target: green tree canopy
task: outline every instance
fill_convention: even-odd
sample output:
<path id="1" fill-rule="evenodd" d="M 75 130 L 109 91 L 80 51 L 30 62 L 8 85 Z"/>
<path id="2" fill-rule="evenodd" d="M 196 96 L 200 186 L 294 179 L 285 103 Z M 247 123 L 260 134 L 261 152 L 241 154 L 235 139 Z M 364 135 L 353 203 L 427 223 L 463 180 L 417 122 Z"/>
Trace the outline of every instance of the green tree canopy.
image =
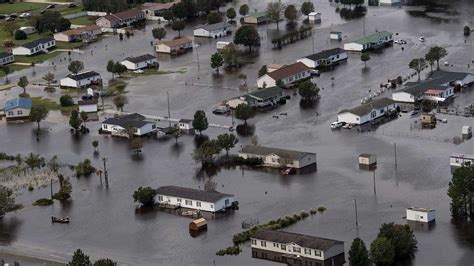
<path id="1" fill-rule="evenodd" d="M 259 69 L 258 73 L 258 77 L 262 77 L 264 75 L 268 73 L 268 69 L 266 65 L 264 65 Z"/>
<path id="2" fill-rule="evenodd" d="M 452 180 L 449 182 L 447 195 L 451 198 L 451 213 L 454 218 L 461 219 L 469 219 L 474 222 L 474 166 L 469 164 L 455 170 L 453 174 Z"/>
<path id="3" fill-rule="evenodd" d="M 82 121 L 77 110 L 73 110 L 70 115 L 69 124 L 76 134 L 79 132 L 80 127 L 82 123 Z"/>
<path id="4" fill-rule="evenodd" d="M 295 6 L 296 5 L 288 5 L 285 9 L 284 14 L 285 18 L 291 22 L 294 22 L 298 17 L 298 12 Z"/>
<path id="5" fill-rule="evenodd" d="M 231 20 L 234 20 L 236 17 L 236 12 L 234 8 L 230 8 L 228 9 L 227 9 L 226 13 L 226 17 Z"/>
<path id="6" fill-rule="evenodd" d="M 238 142 L 238 140 L 235 134 L 230 133 L 226 133 L 224 134 L 218 135 L 217 139 L 217 143 L 222 150 L 223 148 L 226 152 L 226 156 L 228 156 L 228 153 L 230 149 L 235 147 L 235 146 Z"/>
<path id="7" fill-rule="evenodd" d="M 303 3 L 301 7 L 301 12 L 309 18 L 309 14 L 312 12 L 314 12 L 314 6 L 312 2 L 308 1 L 307 1 Z"/>
<path id="8" fill-rule="evenodd" d="M 382 237 L 387 239 L 391 242 L 394 251 L 394 255 L 396 259 L 403 259 L 410 258 L 414 253 L 417 249 L 417 241 L 411 229 L 408 225 L 403 225 L 391 223 L 381 225 L 378 236 L 378 238 Z"/>
<path id="9" fill-rule="evenodd" d="M 422 70 L 426 67 L 426 62 L 424 58 L 416 58 L 412 60 L 411 60 L 409 64 L 409 68 L 413 69 L 417 72 L 418 76 L 418 80 L 420 80 L 421 79 L 420 74 Z"/>
<path id="10" fill-rule="evenodd" d="M 244 5 L 240 6 L 239 10 L 239 14 L 242 16 L 246 16 L 249 12 L 249 6 L 246 4 L 242 4 Z"/>
<path id="11" fill-rule="evenodd" d="M 83 253 L 81 249 L 77 249 L 74 253 L 72 259 L 68 264 L 70 266 L 90 266 L 91 264 L 90 257 Z"/>
<path id="12" fill-rule="evenodd" d="M 372 262 L 377 266 L 391 266 L 394 262 L 395 252 L 390 240 L 384 237 L 377 237 L 372 243 L 370 249 L 370 257 Z"/>
<path id="13" fill-rule="evenodd" d="M 269 21 L 273 21 L 276 22 L 277 28 L 277 32 L 279 29 L 279 22 L 281 18 L 281 15 L 285 9 L 285 5 L 279 1 L 274 1 L 276 2 L 271 2 L 267 4 L 266 14 Z"/>
<path id="14" fill-rule="evenodd" d="M 37 130 L 40 131 L 40 122 L 46 118 L 49 112 L 49 111 L 46 107 L 42 106 L 34 106 L 31 108 L 30 115 L 30 121 L 38 123 L 37 124 Z"/>
<path id="15" fill-rule="evenodd" d="M 255 27 L 254 27 L 250 25 L 244 25 L 237 29 L 237 30 L 234 36 L 234 43 L 237 44 L 243 45 L 249 47 L 249 51 L 251 51 L 252 46 L 256 46 L 260 45 L 260 37 Z"/>
<path id="16" fill-rule="evenodd" d="M 471 29 L 470 27 L 466 25 L 463 29 L 464 36 L 469 36 L 471 33 Z"/>
<path id="17" fill-rule="evenodd" d="M 119 110 L 123 112 L 123 108 L 127 103 L 128 105 L 128 99 L 125 95 L 121 94 L 117 94 L 112 100 L 114 105 L 116 106 L 117 110 Z"/>
<path id="18" fill-rule="evenodd" d="M 165 29 L 163 28 L 153 28 L 152 33 L 153 37 L 156 39 L 161 40 L 165 37 L 167 33 Z"/>
<path id="19" fill-rule="evenodd" d="M 203 133 L 201 132 L 207 129 L 209 125 L 205 112 L 203 110 L 199 110 L 195 112 L 194 117 L 192 124 L 193 128 L 198 131 L 201 135 Z"/>
<path id="20" fill-rule="evenodd" d="M 439 70 L 439 63 L 440 59 L 444 58 L 448 53 L 446 49 L 442 47 L 436 46 L 432 47 L 431 47 L 428 53 L 430 57 L 430 58 L 434 58 L 434 59 L 437 63 L 437 70 Z"/>
<path id="21" fill-rule="evenodd" d="M 209 24 L 215 24 L 221 22 L 222 22 L 223 18 L 222 17 L 219 13 L 218 11 L 211 11 L 207 16 L 208 25 Z"/>
<path id="22" fill-rule="evenodd" d="M 17 81 L 17 85 L 23 89 L 23 93 L 21 94 L 24 94 L 20 97 L 29 97 L 29 96 L 26 92 L 26 87 L 28 86 L 29 82 L 27 77 L 25 76 L 21 76 L 18 82 Z"/>
<path id="23" fill-rule="evenodd" d="M 363 240 L 359 238 L 357 238 L 353 240 L 351 247 L 349 251 L 349 265 L 352 266 L 370 266 L 372 265 L 369 258 L 369 254 L 367 249 Z"/>
<path id="24" fill-rule="evenodd" d="M 133 194 L 132 196 L 134 200 L 134 202 L 139 202 L 142 206 L 149 207 L 154 206 L 155 204 L 155 197 L 157 193 L 156 190 L 150 187 L 139 187 Z"/>
<path id="25" fill-rule="evenodd" d="M 180 32 L 185 28 L 186 24 L 187 23 L 183 20 L 175 20 L 171 22 L 171 27 L 174 31 L 178 31 L 178 37 L 180 37 Z"/>
<path id="26" fill-rule="evenodd" d="M 95 262 L 94 262 L 93 266 L 116 266 L 117 264 L 117 263 L 110 259 L 106 258 L 107 259 L 100 259 Z"/>
<path id="27" fill-rule="evenodd" d="M 139 137 L 133 136 L 129 145 L 130 149 L 132 149 L 136 155 L 137 154 L 141 151 L 141 150 L 143 147 L 143 142 L 141 138 Z"/>
<path id="28" fill-rule="evenodd" d="M 208 166 L 208 165 L 212 164 L 214 155 L 218 154 L 220 152 L 220 148 L 216 141 L 211 140 L 207 140 L 198 147 L 196 148 L 192 154 L 192 158 L 197 162 L 201 163 L 202 167 Z"/>
<path id="29" fill-rule="evenodd" d="M 27 34 L 22 30 L 16 30 L 15 33 L 15 40 L 26 40 L 27 38 Z"/>
<path id="30" fill-rule="evenodd" d="M 85 68 L 83 62 L 76 60 L 74 61 L 72 61 L 68 66 L 68 70 L 75 75 L 76 75 Z"/>
<path id="31" fill-rule="evenodd" d="M 240 56 L 240 52 L 238 48 L 235 44 L 232 43 L 227 45 L 221 50 L 221 53 L 225 66 L 230 68 L 231 67 L 238 67 L 240 66 L 240 62 L 239 60 Z"/>
<path id="32" fill-rule="evenodd" d="M 247 120 L 255 116 L 255 111 L 253 108 L 246 104 L 241 103 L 241 104 L 238 105 L 235 110 L 235 115 L 237 119 L 242 120 L 243 120 L 245 125 L 247 125 Z"/>
<path id="33" fill-rule="evenodd" d="M 219 52 L 215 52 L 217 53 L 212 54 L 210 60 L 211 64 L 211 68 L 217 69 L 216 70 L 216 72 L 219 73 L 219 68 L 224 64 L 224 60 L 222 56 Z"/>
<path id="34" fill-rule="evenodd" d="M 366 68 L 367 66 L 367 61 L 369 61 L 371 59 L 370 54 L 366 52 L 362 52 L 360 57 L 361 61 L 363 61 Z"/>
<path id="35" fill-rule="evenodd" d="M 311 80 L 307 80 L 302 82 L 298 85 L 298 92 L 305 102 L 306 101 L 312 101 L 316 99 L 319 93 L 319 89 L 316 84 L 312 83 Z"/>
<path id="36" fill-rule="evenodd" d="M 4 217 L 6 213 L 12 212 L 22 208 L 22 204 L 16 204 L 14 194 L 12 190 L 4 186 L 0 186 L 0 218 Z"/>
<path id="37" fill-rule="evenodd" d="M 62 16 L 59 12 L 55 11 L 49 11 L 37 16 L 32 17 L 29 24 L 37 29 L 38 33 L 49 32 L 53 33 L 57 32 L 61 32 L 66 30 L 70 28 L 71 22 L 67 19 Z"/>

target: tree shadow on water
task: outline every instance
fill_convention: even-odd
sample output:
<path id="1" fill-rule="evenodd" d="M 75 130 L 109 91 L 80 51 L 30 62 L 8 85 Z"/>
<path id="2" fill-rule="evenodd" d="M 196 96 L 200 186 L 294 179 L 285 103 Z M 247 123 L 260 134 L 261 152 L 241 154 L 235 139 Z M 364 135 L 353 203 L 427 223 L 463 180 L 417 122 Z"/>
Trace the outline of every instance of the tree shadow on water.
<path id="1" fill-rule="evenodd" d="M 365 16 L 367 12 L 367 8 L 363 6 L 359 6 L 354 8 L 353 9 L 344 7 L 339 10 L 339 15 L 340 15 L 342 19 L 347 20 L 359 19 L 365 17 Z"/>
<path id="2" fill-rule="evenodd" d="M 255 126 L 248 125 L 242 124 L 240 124 L 236 126 L 236 131 L 239 136 L 245 137 L 249 137 L 254 135 L 255 131 Z"/>
<path id="3" fill-rule="evenodd" d="M 178 142 L 179 143 L 174 142 L 170 147 L 170 154 L 174 155 L 178 159 L 184 150 L 184 145 Z"/>
<path id="4" fill-rule="evenodd" d="M 206 135 L 202 135 L 198 134 L 196 135 L 195 135 L 194 139 L 194 143 L 196 148 L 200 147 L 205 141 L 209 140 L 209 136 Z"/>

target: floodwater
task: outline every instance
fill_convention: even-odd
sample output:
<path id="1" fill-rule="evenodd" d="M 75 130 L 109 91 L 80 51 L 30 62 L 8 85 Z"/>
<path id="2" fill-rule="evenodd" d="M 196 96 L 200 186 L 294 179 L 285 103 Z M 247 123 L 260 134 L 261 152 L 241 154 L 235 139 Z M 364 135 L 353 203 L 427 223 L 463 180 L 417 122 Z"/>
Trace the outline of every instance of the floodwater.
<path id="1" fill-rule="evenodd" d="M 358 105 L 369 89 L 377 89 L 380 83 L 397 76 L 409 74 L 408 63 L 412 58 L 423 57 L 431 45 L 441 45 L 450 52 L 445 60 L 453 64 L 452 70 L 471 71 L 466 67 L 474 58 L 473 37 L 465 42 L 461 28 L 467 24 L 474 25 L 474 4 L 469 1 L 451 1 L 442 9 L 450 12 L 428 12 L 422 7 L 369 7 L 364 19 L 344 20 L 326 0 L 314 1 L 323 16 L 323 22 L 315 29 L 314 46 L 316 51 L 343 45 L 329 40 L 329 30 L 341 30 L 345 36 L 343 42 L 358 38 L 364 31 L 386 30 L 400 34 L 393 37 L 408 40 L 404 51 L 396 45 L 373 55 L 365 70 L 357 54 L 351 54 L 348 61 L 317 79 L 322 98 L 314 109 L 300 109 L 298 97 L 294 97 L 280 108 L 257 116 L 250 121 L 261 145 L 317 152 L 318 171 L 310 174 L 283 177 L 273 173 L 238 169 L 223 170 L 210 177 L 200 174 L 199 167 L 190 157 L 195 145 L 194 137 L 181 137 L 177 146 L 173 140 L 165 142 L 146 138 L 141 159 L 133 158 L 124 140 L 101 136 L 96 133 L 101 123 L 87 123 L 92 133 L 77 139 L 70 135 L 66 118 L 58 120 L 59 114 L 52 115 L 41 127 L 48 129 L 38 143 L 34 137 L 34 124 L 0 126 L 0 150 L 9 153 L 39 153 L 48 157 L 57 154 L 62 162 L 74 164 L 86 158 L 92 159 L 95 166 L 100 168 L 102 156 L 108 157 L 110 184 L 108 189 L 100 186 L 98 176 L 74 178 L 72 201 L 67 204 L 56 203 L 49 207 L 31 207 L 30 202 L 49 195 L 49 189 L 22 192 L 17 199 L 26 206 L 23 210 L 7 215 L 0 224 L 4 244 L 14 247 L 29 248 L 45 253 L 70 254 L 79 247 L 94 258 L 110 257 L 123 263 L 137 265 L 251 265 L 269 265 L 269 262 L 253 259 L 247 244 L 239 256 L 216 257 L 215 252 L 232 244 L 232 235 L 240 231 L 242 220 L 257 219 L 262 222 L 287 214 L 324 206 L 327 211 L 294 225 L 286 230 L 345 241 L 346 253 L 353 239 L 359 235 L 368 245 L 375 238 L 380 224 L 388 222 L 404 223 L 405 209 L 411 205 L 437 209 L 436 226 L 430 231 L 417 230 L 418 249 L 412 265 L 472 265 L 474 258 L 473 225 L 456 225 L 451 222 L 447 186 L 450 179 L 449 156 L 452 152 L 474 153 L 473 140 L 457 145 L 434 140 L 429 136 L 444 135 L 452 137 L 460 134 L 461 125 L 473 124 L 473 119 L 449 116 L 449 124 L 430 131 L 410 132 L 410 117 L 404 116 L 377 129 L 376 134 L 359 134 L 341 131 L 333 132 L 328 127 L 341 109 Z M 245 93 L 239 89 L 238 73 L 246 73 L 249 86 L 254 84 L 258 69 L 268 63 L 290 63 L 313 51 L 311 38 L 287 46 L 280 50 L 273 50 L 269 40 L 276 30 L 274 23 L 258 27 L 263 40 L 257 57 L 237 72 L 213 75 L 209 65 L 209 55 L 215 52 L 215 40 L 211 40 L 188 54 L 175 58 L 159 55 L 161 68 L 173 70 L 186 67 L 186 73 L 141 77 L 128 81 L 126 111 L 163 115 L 167 113 L 167 91 L 170 96 L 172 117 L 190 118 L 198 108 L 205 110 L 210 122 L 231 125 L 231 118 L 212 115 L 210 110 L 220 101 Z M 187 227 L 190 219 L 163 212 L 136 214 L 131 194 L 140 186 L 177 185 L 202 189 L 207 179 L 216 182 L 218 191 L 235 194 L 241 209 L 225 218 L 210 221 L 207 232 L 195 239 L 190 236 Z M 73 54 L 71 58 L 83 61 L 86 68 L 98 71 L 106 78 L 105 66 L 109 59 L 119 60 L 126 56 L 153 52 L 150 42 L 152 25 L 144 31 L 137 31 L 134 36 L 121 42 L 117 37 L 109 37 L 84 49 L 84 54 Z M 375 153 L 379 159 L 376 177 L 376 196 L 373 188 L 372 173 L 358 170 L 356 157 L 361 153 Z M 69 216 L 72 222 L 67 225 L 50 224 L 50 215 Z M 56 74 L 58 79 L 66 74 L 65 61 L 55 58 Z M 461 105 L 474 102 L 473 91 L 459 96 L 455 103 Z M 51 70 L 51 66 L 37 66 L 34 80 L 39 81 L 44 73 Z M 91 142 L 94 138 L 100 140 L 100 157 L 94 157 Z M 32 87 L 27 90 L 33 96 L 44 94 L 41 87 Z M 357 199 L 359 227 L 355 227 L 354 199 Z M 18 93 L 19 89 L 2 92 L 1 100 Z M 205 132 L 210 137 L 218 136 L 223 130 L 211 129 Z M 265 2 L 249 1 L 252 8 L 263 8 Z M 23 73 L 30 75 L 31 69 L 9 76 L 12 81 Z M 251 139 L 241 137 L 238 146 L 247 144 Z M 416 40 L 421 34 L 428 39 L 424 44 Z M 397 169 L 394 158 L 394 142 L 397 147 Z M 181 35 L 191 35 L 191 28 L 187 28 Z M 289 116 L 271 117 L 285 111 Z M 60 94 L 56 93 L 48 97 L 58 98 Z M 440 21 L 430 17 L 444 17 Z M 167 36 L 174 36 L 170 29 Z"/>

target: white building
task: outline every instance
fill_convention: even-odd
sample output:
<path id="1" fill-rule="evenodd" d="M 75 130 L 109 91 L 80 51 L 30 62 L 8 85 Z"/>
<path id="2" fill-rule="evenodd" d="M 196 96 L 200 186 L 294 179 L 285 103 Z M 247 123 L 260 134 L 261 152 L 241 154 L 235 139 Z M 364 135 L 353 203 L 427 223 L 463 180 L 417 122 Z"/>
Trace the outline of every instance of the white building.
<path id="1" fill-rule="evenodd" d="M 14 59 L 14 55 L 11 53 L 4 52 L 0 52 L 0 66 L 6 65 L 11 63 L 15 61 Z"/>
<path id="2" fill-rule="evenodd" d="M 316 68 L 322 65 L 331 65 L 336 64 L 342 61 L 347 60 L 348 57 L 347 53 L 344 49 L 338 48 L 333 48 L 335 49 L 324 50 L 318 53 L 313 54 L 297 60 L 297 62 L 300 62 L 306 65 L 307 67 L 312 68 Z"/>
<path id="3" fill-rule="evenodd" d="M 252 107 L 261 108 L 272 106 L 276 105 L 283 96 L 283 89 L 277 86 L 268 87 L 254 91 L 240 97 L 240 99 L 245 100 L 246 104 Z"/>
<path id="4" fill-rule="evenodd" d="M 128 57 L 124 59 L 124 60 L 120 62 L 123 65 L 129 70 L 136 70 L 151 67 L 156 66 L 158 62 L 156 57 L 152 55 L 148 54 L 145 54 L 140 56 L 134 57 Z"/>
<path id="5" fill-rule="evenodd" d="M 338 113 L 337 122 L 344 122 L 349 124 L 360 125 L 367 123 L 376 119 L 384 116 L 393 114 L 398 111 L 400 105 L 393 100 L 388 98 L 382 98 L 380 99 L 374 100 L 351 109 L 345 109 Z"/>
<path id="6" fill-rule="evenodd" d="M 252 12 L 245 16 L 244 19 L 244 23 L 247 24 L 259 24 L 266 23 L 267 21 L 267 14 L 264 10 L 263 12 Z"/>
<path id="7" fill-rule="evenodd" d="M 207 191 L 188 188 L 175 186 L 164 186 L 156 189 L 156 196 L 158 204 L 164 204 L 202 211 L 215 213 L 227 209 L 232 208 L 235 201 L 234 195 L 221 193 L 216 191 Z"/>
<path id="8" fill-rule="evenodd" d="M 71 74 L 68 75 L 64 78 L 60 80 L 60 87 L 81 88 L 86 87 L 92 85 L 97 85 L 101 84 L 101 78 L 100 74 L 94 71 L 88 71 L 86 72 L 78 73 L 77 75 Z"/>
<path id="9" fill-rule="evenodd" d="M 23 26 L 18 29 L 19 30 L 20 30 L 24 32 L 28 35 L 36 33 L 36 28 L 31 26 Z"/>
<path id="10" fill-rule="evenodd" d="M 97 106 L 98 100 L 94 99 L 89 99 L 91 100 L 79 100 L 78 102 L 79 110 L 79 114 L 80 112 L 91 113 L 96 113 L 98 110 Z"/>
<path id="11" fill-rule="evenodd" d="M 239 157 L 244 159 L 255 158 L 259 158 L 263 160 L 265 166 L 282 168 L 280 167 L 295 168 L 300 169 L 312 165 L 316 165 L 316 153 L 305 152 L 290 150 L 274 148 L 267 147 L 254 145 L 248 145 L 243 147 L 239 153 Z"/>
<path id="12" fill-rule="evenodd" d="M 411 207 L 406 209 L 406 215 L 407 221 L 421 222 L 426 223 L 430 223 L 435 221 L 435 211 L 434 209 L 430 209 L 414 207 Z"/>
<path id="13" fill-rule="evenodd" d="M 227 45 L 231 44 L 231 42 L 219 41 L 216 44 L 216 46 L 217 50 L 221 50 L 225 48 Z"/>
<path id="14" fill-rule="evenodd" d="M 72 29 L 61 32 L 55 33 L 53 38 L 57 41 L 68 42 L 82 41 L 83 42 L 89 42 L 93 41 L 97 39 L 97 36 L 101 35 L 103 33 L 100 27 L 96 25 L 88 25 L 88 26 Z"/>
<path id="15" fill-rule="evenodd" d="M 193 120 L 189 119 L 180 119 L 178 123 L 178 127 L 180 130 L 189 131 L 193 130 L 193 125 L 192 127 Z"/>
<path id="16" fill-rule="evenodd" d="M 196 26 L 194 29 L 193 33 L 195 37 L 199 37 L 216 38 L 223 37 L 231 33 L 231 26 L 229 23 L 225 22 L 218 22 L 220 23 L 209 24 Z"/>
<path id="17" fill-rule="evenodd" d="M 308 14 L 309 21 L 316 22 L 320 22 L 321 20 L 321 13 L 317 12 L 312 12 Z"/>
<path id="18" fill-rule="evenodd" d="M 148 2 L 144 3 L 141 7 L 142 11 L 144 12 L 147 19 L 152 20 L 163 21 L 167 21 L 163 18 L 164 12 L 169 11 L 170 11 L 175 4 L 179 2 L 179 0 L 176 0 L 178 1 L 174 1 L 165 3 L 158 3 Z"/>
<path id="19" fill-rule="evenodd" d="M 344 242 L 336 240 L 329 239 L 275 230 L 258 230 L 251 239 L 252 257 L 255 258 L 274 261 L 289 265 L 322 265 L 341 266 L 345 264 L 344 246 Z"/>
<path id="20" fill-rule="evenodd" d="M 453 168 L 457 168 L 465 166 L 474 166 L 474 154 L 467 154 L 455 153 L 450 156 L 450 166 Z"/>
<path id="21" fill-rule="evenodd" d="M 371 49 L 376 49 L 391 44 L 393 41 L 393 33 L 385 31 L 380 31 L 382 32 L 377 32 L 349 43 L 344 44 L 344 49 L 347 51 L 355 51 L 359 52 Z"/>
<path id="22" fill-rule="evenodd" d="M 147 122 L 145 117 L 136 113 L 127 115 L 113 118 L 109 118 L 102 122 L 101 131 L 107 134 L 111 134 L 113 136 L 125 137 L 129 138 L 127 130 L 132 129 L 135 136 L 144 136 L 152 133 L 157 130 L 155 123 L 148 121 Z"/>
<path id="23" fill-rule="evenodd" d="M 400 0 L 379 0 L 379 5 L 395 5 L 400 4 Z"/>
<path id="24" fill-rule="evenodd" d="M 112 14 L 98 18 L 96 21 L 97 25 L 102 28 L 114 28 L 128 26 L 132 24 L 140 21 L 145 20 L 145 14 L 142 10 L 138 9 L 132 9 L 126 10 L 121 12 Z"/>
<path id="25" fill-rule="evenodd" d="M 336 40 L 341 41 L 342 39 L 342 32 L 338 31 L 331 31 L 330 34 L 330 39 L 332 40 Z"/>
<path id="26" fill-rule="evenodd" d="M 26 43 L 20 46 L 16 47 L 12 49 L 12 53 L 15 55 L 32 55 L 43 52 L 43 53 L 47 53 L 49 49 L 55 47 L 56 43 L 54 39 L 50 37 L 45 37 L 47 38 L 43 38 L 35 40 L 31 42 Z"/>
<path id="27" fill-rule="evenodd" d="M 297 62 L 297 63 L 286 65 L 274 71 L 268 73 L 264 75 L 257 79 L 257 87 L 262 88 L 267 87 L 271 87 L 276 86 L 277 81 L 281 80 L 285 86 L 301 80 L 303 80 L 311 77 L 310 68 L 309 68 L 301 62 Z"/>
<path id="28" fill-rule="evenodd" d="M 161 53 L 177 55 L 185 53 L 193 48 L 193 41 L 189 38 L 185 37 L 181 37 L 176 39 L 170 40 L 164 40 L 155 45 L 156 52 Z"/>
<path id="29" fill-rule="evenodd" d="M 10 100 L 9 100 L 5 103 L 4 108 L 6 119 L 7 122 L 12 121 L 25 120 L 29 120 L 29 116 L 32 106 L 32 100 L 29 98 L 15 98 Z"/>

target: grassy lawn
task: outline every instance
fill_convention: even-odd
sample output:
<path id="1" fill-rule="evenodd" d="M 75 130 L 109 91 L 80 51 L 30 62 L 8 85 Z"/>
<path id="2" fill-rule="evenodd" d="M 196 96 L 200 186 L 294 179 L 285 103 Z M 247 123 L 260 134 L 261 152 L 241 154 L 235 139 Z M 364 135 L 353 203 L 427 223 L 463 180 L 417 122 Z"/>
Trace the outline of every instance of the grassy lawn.
<path id="1" fill-rule="evenodd" d="M 61 15 L 66 16 L 64 15 L 69 15 L 82 12 L 83 11 L 83 7 L 82 6 L 78 6 L 73 8 L 68 8 L 61 12 Z M 69 2 L 67 1 L 65 0 L 65 2 Z"/>
<path id="2" fill-rule="evenodd" d="M 94 24 L 96 19 L 96 17 L 87 16 L 84 16 L 76 18 L 70 20 L 71 24 L 78 25 L 87 25 Z"/>
<path id="3" fill-rule="evenodd" d="M 10 36 L 7 32 L 3 31 L 3 29 L 4 28 L 0 28 L 0 40 L 7 40 L 7 39 L 12 41 L 17 45 L 19 45 L 33 41 L 40 38 L 51 36 L 51 34 L 47 33 L 38 34 L 38 33 L 27 35 L 27 39 L 23 40 L 16 40 L 15 41 L 14 36 Z M 5 51 L 5 47 L 3 47 L 3 43 L 4 42 L 0 43 L 0 52 Z M 1 23 L 0 26 L 1 27 Z"/>
<path id="4" fill-rule="evenodd" d="M 49 5 L 45 3 L 37 3 L 21 2 L 17 2 L 13 4 L 4 3 L 0 4 L 0 13 L 4 14 L 15 13 L 20 13 L 33 10 L 45 8 Z"/>
<path id="5" fill-rule="evenodd" d="M 56 42 L 56 48 L 59 49 L 68 49 L 70 50 L 82 47 L 85 44 L 82 42 L 73 42 L 69 43 L 65 42 Z"/>
<path id="6" fill-rule="evenodd" d="M 157 70 L 154 68 L 143 69 L 144 72 L 140 74 L 134 73 L 133 71 L 129 71 L 122 75 L 124 79 L 137 78 L 135 77 L 154 75 L 161 75 L 177 73 L 182 74 L 186 73 L 186 68 L 182 68 L 175 70 Z"/>
<path id="7" fill-rule="evenodd" d="M 15 56 L 15 61 L 17 62 L 30 63 L 34 62 L 36 64 L 41 63 L 58 55 L 58 53 L 62 53 L 59 51 L 53 50 L 53 51 L 49 53 L 45 53 L 37 54 L 33 56 Z"/>
<path id="8" fill-rule="evenodd" d="M 8 66 L 10 70 L 10 71 L 9 75 L 16 71 L 22 70 L 31 67 L 29 66 L 21 65 L 17 65 L 12 64 L 8 65 Z M 6 74 L 2 71 L 0 71 L 0 77 L 4 77 L 5 75 Z"/>
<path id="9" fill-rule="evenodd" d="M 33 97 L 31 98 L 32 102 L 32 106 L 42 106 L 49 110 L 55 111 L 56 110 L 62 111 L 69 112 L 77 108 L 77 106 L 64 107 L 60 106 L 60 104 L 53 100 L 48 98 L 38 97 Z"/>
<path id="10" fill-rule="evenodd" d="M 105 90 L 110 93 L 113 94 L 122 93 L 126 93 L 129 92 L 125 90 L 127 85 L 128 85 L 125 81 L 117 79 L 111 83 L 107 86 Z"/>

